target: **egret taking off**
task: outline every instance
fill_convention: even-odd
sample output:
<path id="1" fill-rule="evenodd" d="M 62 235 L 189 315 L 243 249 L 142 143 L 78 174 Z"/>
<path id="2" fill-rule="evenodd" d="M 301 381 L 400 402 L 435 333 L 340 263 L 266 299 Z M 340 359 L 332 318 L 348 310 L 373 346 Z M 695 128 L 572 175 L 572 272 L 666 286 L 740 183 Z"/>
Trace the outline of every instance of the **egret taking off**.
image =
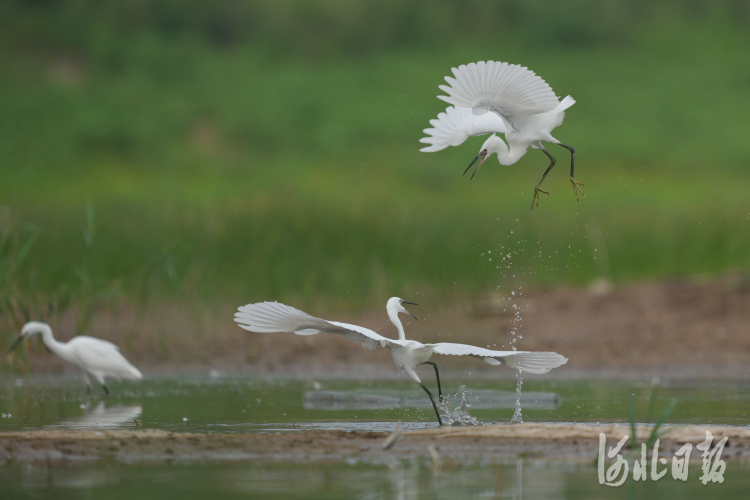
<path id="1" fill-rule="evenodd" d="M 425 344 L 415 341 L 406 340 L 404 330 L 398 315 L 400 313 L 412 314 L 404 308 L 403 304 L 417 304 L 393 297 L 388 300 L 386 309 L 389 317 L 398 330 L 399 340 L 384 337 L 373 331 L 359 326 L 316 318 L 292 307 L 275 302 L 265 302 L 241 306 L 235 316 L 235 321 L 243 328 L 250 331 L 263 333 L 280 332 L 291 332 L 301 335 L 314 335 L 320 333 L 337 333 L 362 344 L 369 349 L 374 349 L 378 346 L 390 349 L 394 362 L 422 387 L 429 397 L 441 426 L 442 420 L 435 401 L 432 394 L 422 382 L 416 372 L 416 367 L 425 364 L 433 366 L 436 376 L 440 401 L 444 401 L 441 388 L 437 364 L 428 360 L 433 354 L 454 355 L 465 355 L 477 357 L 492 365 L 498 365 L 504 362 L 509 366 L 530 373 L 541 374 L 566 363 L 567 359 L 559 354 L 551 352 L 496 351 L 463 344 L 447 343 Z"/>
<path id="2" fill-rule="evenodd" d="M 87 393 L 91 395 L 91 377 L 98 381 L 102 386 L 106 396 L 109 396 L 109 391 L 105 383 L 105 378 L 133 380 L 142 380 L 142 373 L 131 364 L 119 351 L 117 346 L 107 341 L 87 336 L 77 336 L 67 342 L 56 342 L 49 324 L 31 321 L 25 324 L 19 337 L 8 351 L 11 352 L 27 338 L 41 333 L 43 342 L 48 349 L 66 361 L 77 366 L 83 370 L 87 386 Z"/>
<path id="3" fill-rule="evenodd" d="M 434 127 L 423 130 L 428 136 L 419 140 L 431 146 L 421 148 L 422 152 L 432 152 L 461 144 L 470 136 L 492 133 L 482 146 L 479 153 L 463 174 L 479 159 L 471 178 L 487 158 L 496 153 L 501 165 L 513 165 L 524 155 L 529 147 L 540 149 L 547 155 L 551 162 L 535 188 L 531 208 L 539 204 L 539 193 L 549 193 L 540 189 L 540 185 L 557 161 L 543 146 L 541 140 L 557 144 L 569 150 L 571 155 L 570 180 L 577 199 L 583 185 L 574 179 L 575 151 L 573 147 L 563 144 L 551 135 L 552 130 L 562 124 L 566 109 L 577 102 L 569 95 L 560 101 L 547 83 L 533 72 L 524 67 L 503 62 L 487 61 L 451 68 L 455 78 L 444 77 L 449 84 L 438 87 L 449 95 L 437 97 L 453 105 L 429 123 Z M 508 145 L 494 133 L 504 133 Z"/>

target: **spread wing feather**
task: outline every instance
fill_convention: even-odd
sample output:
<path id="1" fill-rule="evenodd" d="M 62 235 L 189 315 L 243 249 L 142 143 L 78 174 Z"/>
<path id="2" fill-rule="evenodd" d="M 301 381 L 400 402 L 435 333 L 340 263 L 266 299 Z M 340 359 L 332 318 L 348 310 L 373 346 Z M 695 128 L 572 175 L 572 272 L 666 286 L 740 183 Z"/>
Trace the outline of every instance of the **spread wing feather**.
<path id="1" fill-rule="evenodd" d="M 481 135 L 491 133 L 506 133 L 506 126 L 502 119 L 494 113 L 486 113 L 479 115 L 473 114 L 470 108 L 449 106 L 444 113 L 439 113 L 437 119 L 432 119 L 429 123 L 434 128 L 428 128 L 422 131 L 430 137 L 422 137 L 419 142 L 431 145 L 421 149 L 422 152 L 436 152 L 451 146 L 458 146 L 471 136 Z"/>
<path id="2" fill-rule="evenodd" d="M 452 68 L 455 78 L 445 77 L 449 85 L 442 85 L 438 87 L 449 95 L 439 98 L 455 106 L 468 107 L 476 114 L 492 111 L 507 120 L 512 125 L 514 121 L 521 121 L 531 115 L 550 111 L 556 108 L 560 102 L 549 85 L 532 71 L 525 67 L 504 62 L 484 61 Z"/>
<path id="3" fill-rule="evenodd" d="M 495 351 L 470 345 L 450 343 L 439 343 L 433 345 L 433 352 L 438 354 L 449 355 L 466 355 L 481 358 L 486 362 L 494 365 L 504 361 L 509 367 L 523 370 L 525 372 L 537 374 L 545 373 L 554 368 L 561 366 L 567 362 L 567 358 L 559 354 L 552 352 L 503 351 Z"/>
<path id="4" fill-rule="evenodd" d="M 290 306 L 276 302 L 261 302 L 240 307 L 235 315 L 235 321 L 245 330 L 262 333 L 281 332 L 291 332 L 301 335 L 314 335 L 320 333 L 334 333 L 341 334 L 352 340 L 362 344 L 369 349 L 373 349 L 379 345 L 384 347 L 394 340 L 382 336 L 373 331 L 359 326 L 336 322 L 330 322 L 310 315 Z"/>

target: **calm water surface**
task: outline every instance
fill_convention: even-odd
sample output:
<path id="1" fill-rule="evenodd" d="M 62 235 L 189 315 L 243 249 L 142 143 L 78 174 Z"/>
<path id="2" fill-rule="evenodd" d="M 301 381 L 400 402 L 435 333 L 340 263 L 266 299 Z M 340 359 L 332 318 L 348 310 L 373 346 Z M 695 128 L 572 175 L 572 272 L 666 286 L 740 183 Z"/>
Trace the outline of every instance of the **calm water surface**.
<path id="1" fill-rule="evenodd" d="M 495 465 L 476 465 L 437 469 L 424 463 L 402 463 L 391 466 L 337 465 L 252 465 L 248 464 L 156 465 L 136 465 L 104 464 L 70 467 L 39 467 L 12 465 L 0 466 L 0 498 L 20 499 L 35 498 L 78 499 L 157 499 L 178 498 L 184 500 L 215 498 L 229 499 L 240 498 L 359 499 L 363 500 L 382 499 L 598 499 L 602 498 L 663 500 L 691 498 L 712 499 L 745 499 L 750 489 L 750 467 L 745 463 L 729 462 L 723 484 L 700 483 L 700 466 L 691 466 L 687 482 L 675 481 L 668 475 L 657 482 L 636 483 L 630 479 L 623 486 L 615 488 L 599 485 L 595 467 L 590 464 L 520 460 L 514 463 Z"/>
<path id="2" fill-rule="evenodd" d="M 631 479 L 621 488 L 600 487 L 593 464 L 531 460 L 495 465 L 478 463 L 436 468 L 430 462 L 395 462 L 387 466 L 357 463 L 296 465 L 202 464 L 124 465 L 117 463 L 44 467 L 10 463 L 0 466 L 0 498 L 204 498 L 218 494 L 222 498 L 405 498 L 685 498 L 746 498 L 750 490 L 750 465 L 729 461 L 724 484 L 702 485 L 700 465 L 692 467 L 688 483 L 675 482 L 669 475 L 658 482 L 634 483 Z M 0 377 L 0 431 L 54 428 L 83 429 L 135 429 L 135 419 L 142 423 L 141 429 L 204 432 L 293 432 L 306 429 L 391 430 L 398 419 L 405 428 L 435 427 L 434 414 L 421 390 L 405 380 L 344 381 L 334 380 L 287 380 L 215 376 L 155 378 L 138 383 L 111 383 L 112 397 L 105 403 L 97 396 L 89 403 L 79 378 L 21 377 Z M 730 381 L 663 382 L 656 386 L 646 382 L 599 380 L 557 381 L 527 379 L 523 384 L 525 422 L 627 422 L 630 397 L 635 399 L 637 421 L 650 423 L 674 397 L 678 402 L 667 422 L 747 426 L 750 422 L 750 382 Z M 447 384 L 444 389 L 456 407 L 464 397 L 472 415 L 482 423 L 508 422 L 512 416 L 516 381 L 475 380 Z"/>
<path id="3" fill-rule="evenodd" d="M 407 380 L 342 381 L 336 380 L 296 380 L 206 376 L 201 377 L 157 378 L 137 383 L 111 383 L 112 396 L 105 402 L 96 394 L 90 403 L 86 399 L 85 388 L 78 378 L 31 377 L 27 378 L 0 377 L 0 431 L 52 428 L 134 428 L 136 418 L 147 428 L 200 432 L 256 432 L 313 428 L 357 430 L 390 430 L 398 419 L 411 427 L 436 427 L 434 412 L 422 390 Z M 594 380 L 571 381 L 527 380 L 523 384 L 524 422 L 627 422 L 630 397 L 634 398 L 637 421 L 651 423 L 673 398 L 677 403 L 667 422 L 745 426 L 750 423 L 750 381 L 662 381 L 658 386 L 630 381 Z M 444 389 L 455 408 L 464 396 L 471 414 L 484 424 L 508 422 L 512 416 L 515 399 L 515 380 L 493 381 L 479 379 L 447 384 Z"/>

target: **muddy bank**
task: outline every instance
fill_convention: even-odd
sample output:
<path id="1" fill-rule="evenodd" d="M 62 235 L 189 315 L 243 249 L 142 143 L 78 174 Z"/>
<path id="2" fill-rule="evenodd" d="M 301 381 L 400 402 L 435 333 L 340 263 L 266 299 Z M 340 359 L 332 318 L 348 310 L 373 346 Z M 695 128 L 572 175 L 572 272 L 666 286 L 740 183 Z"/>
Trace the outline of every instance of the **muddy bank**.
<path id="1" fill-rule="evenodd" d="M 126 463 L 171 462 L 178 463 L 229 462 L 269 463 L 275 462 L 310 463 L 340 462 L 391 463 L 396 460 L 436 460 L 441 464 L 499 463 L 522 458 L 589 461 L 597 458 L 600 432 L 607 435 L 609 447 L 630 431 L 627 427 L 610 425 L 529 424 L 434 429 L 404 432 L 391 448 L 385 449 L 383 445 L 391 435 L 379 432 L 313 431 L 267 434 L 208 434 L 178 433 L 156 430 L 112 431 L 72 431 L 50 430 L 0 433 L 0 463 L 84 464 L 102 460 Z M 714 435 L 714 445 L 724 436 L 729 437 L 722 454 L 723 459 L 749 458 L 750 454 L 750 430 L 743 427 L 692 426 L 665 426 L 659 453 L 670 458 L 679 447 L 688 442 L 695 446 L 706 439 L 706 429 Z M 640 442 L 646 441 L 651 431 L 649 427 L 638 427 Z M 695 450 L 690 459 L 700 461 L 700 453 Z"/>
<path id="2" fill-rule="evenodd" d="M 498 293 L 469 301 L 451 303 L 446 307 L 418 307 L 418 322 L 405 318 L 408 336 L 422 342 L 458 342 L 499 349 L 554 350 L 570 358 L 567 365 L 554 371 L 555 376 L 620 376 L 749 377 L 750 356 L 750 279 L 741 273 L 715 278 L 688 278 L 657 283 L 637 283 L 615 289 L 603 281 L 587 287 L 565 287 L 554 290 L 519 290 L 515 297 Z M 218 370 L 235 373 L 292 375 L 381 377 L 396 374 L 390 354 L 385 348 L 371 351 L 338 335 L 297 336 L 292 334 L 264 334 L 242 331 L 232 320 L 238 302 L 218 310 L 198 305 L 173 305 L 140 312 L 127 307 L 96 312 L 87 334 L 113 341 L 145 373 Z M 385 315 L 384 305 L 366 313 L 354 315 L 311 309 L 306 312 L 330 319 L 362 325 L 391 337 L 397 334 Z M 29 342 L 29 356 L 32 373 L 78 373 L 75 369 L 48 352 L 40 342 Z M 494 368 L 475 360 L 441 355 L 436 361 L 449 370 L 513 377 L 511 370 Z M 59 339 L 67 340 L 75 330 L 75 318 L 65 318 L 52 325 Z M 516 344 L 511 344 L 513 329 L 517 330 Z M 9 346 L 16 334 L 9 334 L 5 341 Z"/>

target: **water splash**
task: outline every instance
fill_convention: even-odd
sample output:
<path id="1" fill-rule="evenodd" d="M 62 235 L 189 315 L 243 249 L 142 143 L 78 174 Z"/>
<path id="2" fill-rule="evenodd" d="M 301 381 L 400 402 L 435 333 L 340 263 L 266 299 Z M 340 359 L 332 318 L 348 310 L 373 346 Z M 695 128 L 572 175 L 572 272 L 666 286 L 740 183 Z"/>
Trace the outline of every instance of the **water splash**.
<path id="1" fill-rule="evenodd" d="M 511 424 L 519 423 L 523 423 L 521 409 L 521 390 L 523 383 L 523 379 L 522 370 L 519 368 L 516 375 L 517 381 L 517 389 L 516 387 L 517 396 L 514 413 L 510 422 Z"/>
<path id="2" fill-rule="evenodd" d="M 469 405 L 466 400 L 466 396 L 467 392 L 466 387 L 462 385 L 459 389 L 459 393 L 454 396 L 457 397 L 460 392 L 461 400 L 459 404 L 455 409 L 451 407 L 446 398 L 444 402 L 438 403 L 438 408 L 441 413 L 441 417 L 444 425 L 449 426 L 479 426 L 483 424 L 469 414 Z"/>

